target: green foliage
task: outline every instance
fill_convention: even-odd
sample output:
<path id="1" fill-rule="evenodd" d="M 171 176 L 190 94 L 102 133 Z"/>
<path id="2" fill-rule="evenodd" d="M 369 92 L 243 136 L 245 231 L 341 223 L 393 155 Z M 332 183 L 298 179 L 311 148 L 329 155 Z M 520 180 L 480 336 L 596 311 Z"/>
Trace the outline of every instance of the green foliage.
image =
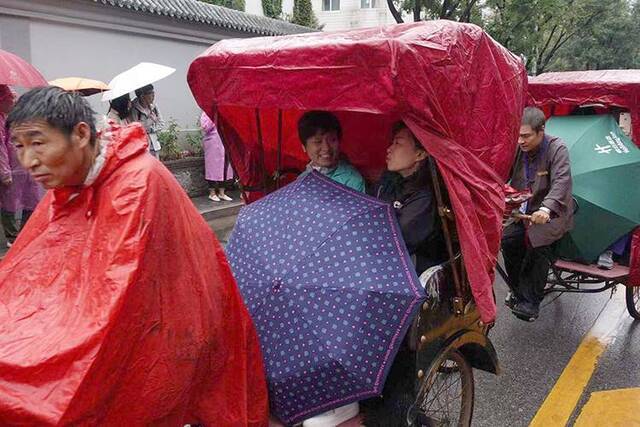
<path id="1" fill-rule="evenodd" d="M 481 26 L 495 39 L 511 51 L 525 59 L 528 71 L 533 75 L 552 70 L 569 70 L 637 67 L 640 62 L 640 0 L 503 0 L 390 0 L 390 9 L 398 21 L 401 10 L 412 15 L 413 20 L 430 19 L 447 19 L 474 23 Z"/>
<path id="2" fill-rule="evenodd" d="M 559 51 L 569 42 L 592 29 L 594 24 L 605 17 L 610 11 L 608 3 L 600 0 L 534 0 L 527 2 L 515 0 L 492 0 L 487 3 L 490 13 L 486 24 L 486 28 L 490 34 L 510 50 L 525 57 L 528 70 L 533 74 L 539 74 L 547 70 L 552 63 L 558 58 Z"/>
<path id="3" fill-rule="evenodd" d="M 162 147 L 161 154 L 161 160 L 173 160 L 181 158 L 178 143 L 178 126 L 175 120 L 170 119 L 167 126 L 162 131 L 158 132 L 158 139 Z"/>
<path id="4" fill-rule="evenodd" d="M 245 11 L 245 0 L 198 0 L 205 3 L 213 4 L 241 11 Z"/>
<path id="5" fill-rule="evenodd" d="M 413 21 L 437 19 L 445 19 L 463 22 L 470 22 L 480 25 L 482 24 L 479 1 L 477 0 L 461 0 L 457 1 L 445 0 L 392 0 L 395 10 L 390 10 L 394 16 L 398 21 L 400 10 L 412 14 Z"/>
<path id="6" fill-rule="evenodd" d="M 158 132 L 158 139 L 162 147 L 160 155 L 162 161 L 166 161 L 175 160 L 188 157 L 199 157 L 203 155 L 203 150 L 202 143 L 203 135 L 198 123 L 198 131 L 189 133 L 185 137 L 185 142 L 188 150 L 181 150 L 179 142 L 179 134 L 181 130 L 174 119 L 170 119 L 167 125 L 162 131 Z"/>
<path id="7" fill-rule="evenodd" d="M 294 0 L 293 14 L 290 22 L 296 24 L 316 29 L 319 27 L 318 20 L 313 11 L 312 6 L 311 0 Z"/>
<path id="8" fill-rule="evenodd" d="M 550 70 L 566 70 L 632 68 L 637 68 L 640 63 L 640 3 L 636 3 L 634 7 L 630 7 L 627 0 L 609 0 L 608 5 L 609 11 L 600 19 L 596 20 L 588 31 L 583 31 L 567 43 L 559 50 L 556 60 L 551 63 Z"/>
<path id="9" fill-rule="evenodd" d="M 189 148 L 189 153 L 193 156 L 201 156 L 204 154 L 202 140 L 203 142 L 203 133 L 200 128 L 197 132 L 193 133 L 194 132 L 190 133 L 184 138 Z"/>
<path id="10" fill-rule="evenodd" d="M 262 0 L 262 7 L 264 15 L 268 17 L 276 19 L 280 19 L 282 15 L 282 0 Z"/>

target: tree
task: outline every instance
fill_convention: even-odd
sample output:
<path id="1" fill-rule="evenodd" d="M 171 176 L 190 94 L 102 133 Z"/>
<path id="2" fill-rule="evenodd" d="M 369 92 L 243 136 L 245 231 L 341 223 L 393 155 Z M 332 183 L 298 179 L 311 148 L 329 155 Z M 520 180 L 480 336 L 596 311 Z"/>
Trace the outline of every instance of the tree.
<path id="1" fill-rule="evenodd" d="M 640 3 L 631 6 L 627 0 L 610 0 L 608 11 L 597 20 L 591 26 L 565 45 L 558 53 L 557 58 L 549 68 L 553 70 L 567 70 L 632 68 L 637 67 L 640 62 Z"/>
<path id="2" fill-rule="evenodd" d="M 453 20 L 461 22 L 474 22 L 479 23 L 480 11 L 477 0 L 387 0 L 387 4 L 397 23 L 404 22 L 402 15 L 402 11 L 411 12 L 413 16 L 413 21 L 433 19 L 444 19 Z"/>
<path id="3" fill-rule="evenodd" d="M 236 10 L 243 11 L 245 10 L 245 0 L 198 0 L 205 3 L 213 4 L 225 7 Z"/>
<path id="4" fill-rule="evenodd" d="M 262 7 L 264 15 L 268 17 L 276 19 L 280 19 L 282 14 L 282 0 L 262 0 Z"/>
<path id="5" fill-rule="evenodd" d="M 485 15 L 487 16 L 486 29 L 496 40 L 515 53 L 525 56 L 527 69 L 534 75 L 544 72 L 557 57 L 560 50 L 568 43 L 584 32 L 592 28 L 595 22 L 608 12 L 609 3 L 598 0 L 532 0 L 527 2 L 516 0 L 489 0 L 486 5 Z"/>
<path id="6" fill-rule="evenodd" d="M 319 27 L 318 21 L 313 11 L 312 6 L 311 0 L 294 0 L 293 14 L 291 19 L 291 23 L 300 25 L 316 29 Z"/>

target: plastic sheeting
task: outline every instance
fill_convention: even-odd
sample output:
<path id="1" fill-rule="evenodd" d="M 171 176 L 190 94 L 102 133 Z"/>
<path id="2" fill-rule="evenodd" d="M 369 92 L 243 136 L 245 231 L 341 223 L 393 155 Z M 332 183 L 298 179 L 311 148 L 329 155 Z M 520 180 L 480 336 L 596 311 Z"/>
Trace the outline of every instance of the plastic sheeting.
<path id="1" fill-rule="evenodd" d="M 640 147 L 640 70 L 599 70 L 568 72 L 559 72 L 545 73 L 538 76 L 529 78 L 529 84 L 528 88 L 529 96 L 528 103 L 543 108 L 547 115 L 567 115 L 575 108 L 583 105 L 596 104 L 602 104 L 605 110 L 615 106 L 629 111 L 631 117 L 632 131 L 632 139 L 636 145 Z M 629 283 L 635 286 L 640 286 L 640 231 L 636 231 L 632 240 L 631 253 Z"/>
<path id="2" fill-rule="evenodd" d="M 217 426 L 267 426 L 267 396 L 262 360 L 256 335 L 220 245 L 171 173 L 149 154 L 145 134 L 139 123 L 116 131 L 106 149 L 106 162 L 96 181 L 77 193 L 65 188 L 49 191 L 0 265 L 0 425 L 152 425 L 181 426 L 188 422 Z"/>
<path id="3" fill-rule="evenodd" d="M 632 133 L 635 144 L 640 146 L 640 70 L 592 70 L 588 71 L 562 72 L 545 73 L 538 76 L 529 78 L 529 104 L 541 107 L 546 110 L 547 114 L 560 115 L 568 114 L 575 107 L 592 104 L 601 104 L 607 107 L 618 107 L 630 111 L 632 126 Z"/>
<path id="4" fill-rule="evenodd" d="M 493 40 L 477 26 L 446 21 L 431 21 L 333 33 L 318 33 L 270 38 L 220 41 L 192 63 L 188 75 L 190 87 L 199 105 L 211 116 L 218 113 L 219 125 L 236 171 L 244 185 L 259 186 L 275 171 L 291 168 L 303 169 L 306 159 L 296 133 L 296 119 L 306 110 L 319 109 L 337 112 L 343 127 L 342 151 L 369 181 L 375 179 L 383 169 L 393 121 L 403 119 L 436 160 L 443 174 L 455 212 L 464 257 L 474 296 L 484 321 L 493 321 L 496 312 L 492 289 L 494 267 L 502 229 L 501 220 L 504 203 L 503 187 L 513 160 L 526 88 L 526 73 L 520 60 Z M 278 109 L 282 110 L 282 141 L 278 141 Z"/>

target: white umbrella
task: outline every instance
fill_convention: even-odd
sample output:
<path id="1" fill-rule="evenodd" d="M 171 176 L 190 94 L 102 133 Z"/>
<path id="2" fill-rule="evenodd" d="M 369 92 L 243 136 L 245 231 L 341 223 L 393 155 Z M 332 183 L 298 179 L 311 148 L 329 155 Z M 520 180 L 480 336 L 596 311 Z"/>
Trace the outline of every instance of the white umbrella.
<path id="1" fill-rule="evenodd" d="M 111 89 L 103 93 L 102 101 L 108 101 L 114 99 L 160 80 L 170 75 L 176 71 L 175 69 L 167 66 L 147 62 L 143 62 L 121 73 L 112 79 L 108 85 Z"/>

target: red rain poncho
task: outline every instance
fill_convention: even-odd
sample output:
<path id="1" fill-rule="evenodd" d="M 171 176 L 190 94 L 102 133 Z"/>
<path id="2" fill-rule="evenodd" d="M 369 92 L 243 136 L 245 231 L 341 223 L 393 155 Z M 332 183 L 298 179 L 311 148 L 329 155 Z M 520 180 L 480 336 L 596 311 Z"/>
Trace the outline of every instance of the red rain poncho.
<path id="1" fill-rule="evenodd" d="M 68 189 L 49 190 L 0 266 L 0 425 L 70 425 L 131 426 L 154 425 L 179 426 L 192 421 L 214 426 L 266 426 L 267 393 L 257 336 L 218 241 L 170 172 L 148 153 L 145 133 L 139 124 L 120 129 L 115 129 L 106 147 L 106 161 L 95 182 L 83 188 L 76 196 Z"/>
<path id="2" fill-rule="evenodd" d="M 526 73 L 521 61 L 476 26 L 445 21 L 431 21 L 333 33 L 316 33 L 278 37 L 220 41 L 193 62 L 188 73 L 189 85 L 199 105 L 212 117 L 217 113 L 219 127 L 236 171 L 244 186 L 258 186 L 280 166 L 280 170 L 303 168 L 307 160 L 297 135 L 296 121 L 304 111 L 318 109 L 336 112 L 344 129 L 340 148 L 367 179 L 374 180 L 385 165 L 385 154 L 390 141 L 391 123 L 401 118 L 436 160 L 444 178 L 455 213 L 462 250 L 474 297 L 483 321 L 495 320 L 496 309 L 492 289 L 495 263 L 501 237 L 504 202 L 503 188 L 513 161 L 526 90 Z M 279 124 L 277 110 L 282 109 L 282 142 L 279 151 L 277 137 Z M 256 108 L 261 125 L 258 133 Z"/>
<path id="3" fill-rule="evenodd" d="M 603 104 L 605 113 L 610 107 L 616 107 L 628 110 L 631 116 L 632 132 L 632 138 L 635 144 L 640 147 L 640 70 L 598 70 L 545 73 L 529 79 L 529 104 L 537 106 L 543 109 L 547 115 L 564 115 L 568 114 L 577 107 L 587 104 Z M 630 271 L 627 284 L 640 287 L 640 229 L 636 229 L 632 237 L 630 265 Z"/>

